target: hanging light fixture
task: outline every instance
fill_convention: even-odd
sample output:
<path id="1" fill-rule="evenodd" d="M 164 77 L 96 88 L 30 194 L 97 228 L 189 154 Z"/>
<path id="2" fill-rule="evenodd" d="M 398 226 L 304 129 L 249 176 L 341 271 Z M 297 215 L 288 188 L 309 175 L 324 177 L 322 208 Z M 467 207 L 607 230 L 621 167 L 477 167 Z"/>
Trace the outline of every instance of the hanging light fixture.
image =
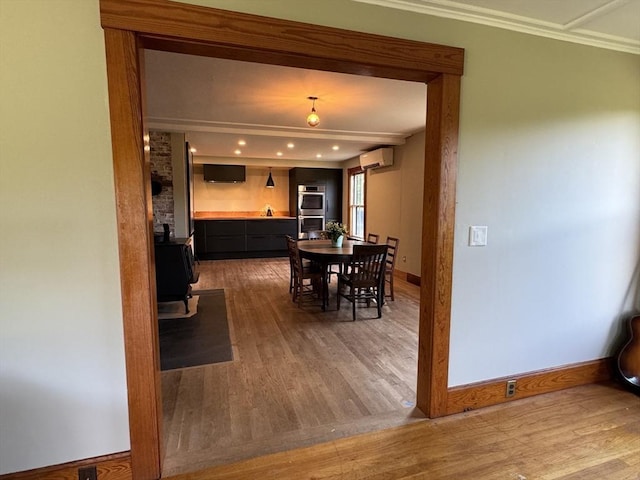
<path id="1" fill-rule="evenodd" d="M 313 101 L 312 106 L 311 112 L 307 117 L 307 122 L 309 126 L 313 127 L 317 126 L 320 122 L 320 119 L 316 112 L 315 107 L 315 102 L 318 98 L 319 97 L 309 96 L 308 99 Z"/>
<path id="2" fill-rule="evenodd" d="M 271 170 L 271 166 L 269 169 L 269 175 L 266 184 L 266 188 L 274 188 L 275 186 L 274 179 L 273 181 Z"/>

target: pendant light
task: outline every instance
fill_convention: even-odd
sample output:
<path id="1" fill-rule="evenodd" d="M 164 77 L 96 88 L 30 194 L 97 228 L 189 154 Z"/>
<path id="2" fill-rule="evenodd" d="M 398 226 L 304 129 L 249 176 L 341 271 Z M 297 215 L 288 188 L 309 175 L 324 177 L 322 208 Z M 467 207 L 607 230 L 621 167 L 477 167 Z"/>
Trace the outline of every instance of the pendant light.
<path id="1" fill-rule="evenodd" d="M 274 188 L 275 186 L 274 179 L 273 181 L 271 170 L 271 166 L 269 169 L 269 175 L 266 184 L 266 188 Z"/>
<path id="2" fill-rule="evenodd" d="M 312 106 L 311 112 L 307 117 L 307 122 L 309 126 L 313 127 L 317 126 L 320 122 L 320 119 L 316 112 L 315 107 L 315 102 L 318 98 L 319 97 L 309 96 L 308 99 L 313 101 Z"/>

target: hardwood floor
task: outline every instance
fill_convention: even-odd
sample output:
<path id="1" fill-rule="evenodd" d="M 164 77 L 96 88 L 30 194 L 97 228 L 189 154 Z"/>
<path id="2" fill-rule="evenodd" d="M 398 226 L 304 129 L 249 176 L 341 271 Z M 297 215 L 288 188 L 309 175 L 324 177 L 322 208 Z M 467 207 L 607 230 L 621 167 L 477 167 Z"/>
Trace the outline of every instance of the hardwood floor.
<path id="1" fill-rule="evenodd" d="M 323 313 L 319 306 L 308 305 L 302 310 L 292 303 L 288 292 L 289 278 L 289 262 L 287 258 L 273 259 L 202 261 L 200 280 L 194 289 L 224 288 L 235 361 L 162 373 L 165 456 L 163 464 L 163 476 L 203 469 L 212 466 L 419 421 L 425 417 L 414 408 L 415 400 L 419 287 L 400 280 L 395 283 L 396 301 L 385 304 L 382 319 L 375 319 L 376 307 L 358 309 L 358 321 L 352 323 L 350 306 L 344 306 L 338 313 L 332 296 L 329 310 Z M 330 286 L 330 292 L 335 293 L 335 279 Z"/>
<path id="2" fill-rule="evenodd" d="M 225 288 L 235 361 L 163 373 L 165 456 L 163 477 L 176 475 L 175 480 L 318 480 L 512 479 L 517 480 L 640 480 L 640 398 L 614 384 L 583 386 L 434 420 L 425 419 L 413 410 L 419 287 L 397 280 L 396 301 L 385 306 L 382 319 L 350 321 L 350 310 L 321 312 L 318 307 L 297 308 L 288 297 L 288 259 L 204 261 L 198 289 Z"/>
<path id="3" fill-rule="evenodd" d="M 426 420 L 386 430 L 333 441 L 319 445 L 280 453 L 176 477 L 175 480 L 318 480 L 436 480 L 478 479 L 488 480 L 640 480 L 640 401 L 638 397 L 612 384 L 602 385 L 593 384 L 529 398 L 435 420 Z"/>

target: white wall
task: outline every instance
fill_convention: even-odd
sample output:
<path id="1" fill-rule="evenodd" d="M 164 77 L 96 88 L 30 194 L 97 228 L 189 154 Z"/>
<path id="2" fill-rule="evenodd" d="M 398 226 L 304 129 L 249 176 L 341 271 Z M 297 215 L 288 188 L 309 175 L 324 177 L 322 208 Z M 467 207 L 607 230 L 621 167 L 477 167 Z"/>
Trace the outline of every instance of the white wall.
<path id="1" fill-rule="evenodd" d="M 103 35 L 99 25 L 98 2 L 81 0 L 56 1 L 0 0 L 0 222 L 3 232 L 0 238 L 0 474 L 128 450 L 129 444 L 119 273 Z"/>
<path id="2" fill-rule="evenodd" d="M 466 48 L 466 72 L 463 79 L 450 376 L 451 385 L 606 356 L 620 312 L 629 308 L 625 294 L 639 256 L 640 234 L 640 61 L 634 56 L 340 0 L 309 3 L 295 0 L 190 0 L 195 3 Z M 0 474 L 129 449 L 113 185 L 103 44 L 97 0 L 0 0 L 0 150 L 0 215 L 4 234 L 0 238 Z M 466 231 L 469 224 L 489 224 L 489 245 L 484 248 L 466 248 Z"/>
<path id="3" fill-rule="evenodd" d="M 185 134 L 172 132 L 171 135 L 171 154 L 172 176 L 174 224 L 174 235 L 178 238 L 186 238 L 191 234 L 188 201 L 190 193 L 187 175 L 187 161 L 185 147 Z"/>

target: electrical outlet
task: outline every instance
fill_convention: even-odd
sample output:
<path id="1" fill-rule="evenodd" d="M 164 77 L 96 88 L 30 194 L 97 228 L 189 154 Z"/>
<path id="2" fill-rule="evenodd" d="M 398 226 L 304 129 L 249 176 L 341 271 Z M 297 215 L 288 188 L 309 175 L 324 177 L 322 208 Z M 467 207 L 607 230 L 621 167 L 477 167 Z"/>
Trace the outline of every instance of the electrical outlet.
<path id="1" fill-rule="evenodd" d="M 402 259 L 403 262 L 406 262 L 407 257 L 405 256 L 403 256 Z"/>
<path id="2" fill-rule="evenodd" d="M 88 467 L 82 467 L 78 469 L 78 480 L 97 480 L 97 470 L 95 466 L 90 466 Z"/>
<path id="3" fill-rule="evenodd" d="M 515 395 L 516 391 L 516 380 L 510 380 L 506 382 L 506 386 L 505 397 L 512 397 Z"/>

